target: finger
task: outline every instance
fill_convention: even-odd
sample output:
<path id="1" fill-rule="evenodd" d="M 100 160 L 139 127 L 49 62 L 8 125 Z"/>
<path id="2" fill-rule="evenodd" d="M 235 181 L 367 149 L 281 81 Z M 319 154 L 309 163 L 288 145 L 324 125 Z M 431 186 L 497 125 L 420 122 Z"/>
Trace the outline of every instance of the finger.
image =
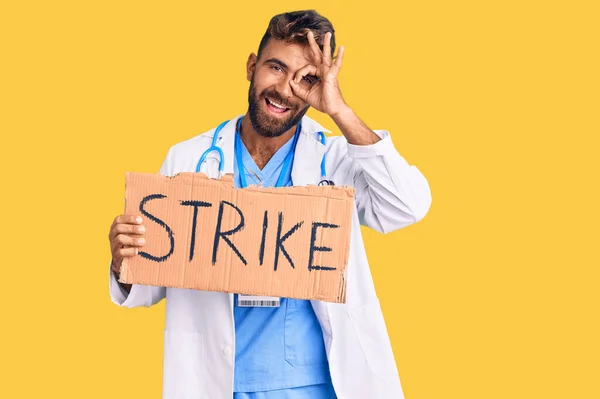
<path id="1" fill-rule="evenodd" d="M 145 233 L 146 229 L 144 225 L 119 224 L 117 224 L 112 227 L 110 234 L 110 238 L 115 237 L 119 234 L 136 235 L 142 235 Z"/>
<path id="2" fill-rule="evenodd" d="M 337 76 L 341 68 L 343 60 L 344 50 L 344 46 L 341 46 L 338 51 L 338 53 L 331 69 L 332 72 Z"/>
<path id="3" fill-rule="evenodd" d="M 113 226 L 117 224 L 142 224 L 142 220 L 141 216 L 137 215 L 127 215 L 123 214 L 125 215 L 120 215 L 116 217 L 113 223 Z"/>
<path id="4" fill-rule="evenodd" d="M 309 89 L 297 83 L 293 80 L 292 79 L 289 83 L 292 90 L 293 94 L 302 100 L 306 102 L 308 97 Z"/>
<path id="5" fill-rule="evenodd" d="M 304 101 L 307 101 L 308 95 L 311 89 L 318 80 L 316 76 L 318 72 L 318 68 L 314 65 L 308 64 L 297 71 L 292 81 L 290 81 L 290 85 L 295 95 Z M 312 84 L 305 79 L 308 75 L 312 75 Z"/>
<path id="6" fill-rule="evenodd" d="M 326 66 L 330 67 L 332 63 L 331 52 L 331 40 L 332 36 L 331 32 L 327 32 L 324 38 L 323 53 L 323 62 Z"/>
<path id="7" fill-rule="evenodd" d="M 307 35 L 308 40 L 310 48 L 311 48 L 313 57 L 313 61 L 317 64 L 323 63 L 322 62 L 322 54 L 320 49 L 314 37 L 314 33 L 310 30 Z"/>
<path id="8" fill-rule="evenodd" d="M 138 238 L 123 234 L 120 234 L 116 236 L 114 242 L 113 240 L 114 247 L 121 246 L 127 246 L 140 247 L 144 245 L 145 245 L 145 238 L 142 237 Z"/>
<path id="9" fill-rule="evenodd" d="M 318 72 L 318 68 L 314 65 L 308 64 L 303 67 L 296 72 L 293 80 L 296 84 L 300 84 L 304 78 L 308 75 L 312 75 L 313 77 L 317 77 Z"/>
<path id="10" fill-rule="evenodd" d="M 121 248 L 117 250 L 117 256 L 122 259 L 123 258 L 132 257 L 136 256 L 139 252 L 139 248 L 130 247 L 126 247 L 128 248 Z M 120 266 L 120 265 L 121 264 L 117 265 Z"/>

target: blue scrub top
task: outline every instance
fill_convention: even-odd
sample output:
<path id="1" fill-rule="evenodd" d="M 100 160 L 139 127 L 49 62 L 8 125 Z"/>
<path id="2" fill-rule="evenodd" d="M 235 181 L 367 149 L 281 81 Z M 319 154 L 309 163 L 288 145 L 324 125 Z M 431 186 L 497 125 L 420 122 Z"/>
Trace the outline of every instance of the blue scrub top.
<path id="1" fill-rule="evenodd" d="M 331 382 L 321 327 L 309 301 L 286 298 L 282 298 L 278 308 L 237 307 L 238 297 L 237 293 L 234 297 L 234 311 L 236 342 L 234 380 L 234 399 L 294 399 L 298 398 L 329 399 L 336 398 Z M 289 139 L 273 156 L 262 170 L 258 168 L 242 141 L 236 142 L 235 151 L 241 151 L 247 185 L 261 184 L 265 187 L 275 186 L 280 174 L 285 157 L 292 148 L 293 140 Z M 234 185 L 241 187 L 237 157 L 234 157 Z M 285 175 L 284 186 L 291 186 L 291 166 Z"/>

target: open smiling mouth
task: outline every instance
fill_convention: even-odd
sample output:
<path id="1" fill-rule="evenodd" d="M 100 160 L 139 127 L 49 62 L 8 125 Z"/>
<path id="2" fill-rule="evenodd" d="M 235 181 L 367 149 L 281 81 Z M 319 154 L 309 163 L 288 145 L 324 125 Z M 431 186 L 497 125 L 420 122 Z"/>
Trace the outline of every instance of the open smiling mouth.
<path id="1" fill-rule="evenodd" d="M 265 101 L 268 109 L 272 112 L 276 114 L 283 114 L 290 110 L 290 109 L 280 104 L 265 97 Z"/>

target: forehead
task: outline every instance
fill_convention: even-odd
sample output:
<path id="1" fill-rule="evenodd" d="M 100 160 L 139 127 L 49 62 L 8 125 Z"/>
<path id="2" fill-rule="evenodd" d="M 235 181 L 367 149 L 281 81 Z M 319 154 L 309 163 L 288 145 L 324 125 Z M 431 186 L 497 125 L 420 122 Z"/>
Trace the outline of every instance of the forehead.
<path id="1" fill-rule="evenodd" d="M 312 62 L 311 51 L 310 46 L 293 43 L 288 43 L 283 40 L 270 39 L 267 44 L 263 49 L 261 53 L 259 62 L 261 63 L 272 58 L 275 58 L 285 63 L 289 68 L 294 70 L 299 69 Z"/>

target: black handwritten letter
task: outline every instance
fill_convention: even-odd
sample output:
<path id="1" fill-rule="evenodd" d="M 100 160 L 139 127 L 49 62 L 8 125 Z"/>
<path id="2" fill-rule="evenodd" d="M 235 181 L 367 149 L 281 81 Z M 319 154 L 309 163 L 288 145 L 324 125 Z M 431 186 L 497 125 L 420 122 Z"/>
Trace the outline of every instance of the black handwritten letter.
<path id="1" fill-rule="evenodd" d="M 244 265 L 248 265 L 246 261 L 238 250 L 230 240 L 227 236 L 233 235 L 244 227 L 244 217 L 240 209 L 231 203 L 226 201 L 221 201 L 219 209 L 217 224 L 214 238 L 214 242 L 212 258 L 212 264 L 214 265 L 216 262 L 217 253 L 220 239 L 222 238 L 231 248 L 234 252 L 240 259 Z M 231 207 L 237 211 L 241 219 L 239 224 L 233 229 L 228 231 L 222 232 L 221 229 L 222 218 L 225 204 L 229 205 Z"/>
<path id="2" fill-rule="evenodd" d="M 281 234 L 282 225 L 283 221 L 283 217 L 281 212 L 279 212 L 278 217 L 278 224 L 276 244 L 275 250 L 274 269 L 276 272 L 278 265 L 279 251 L 281 250 L 287 259 L 293 269 L 294 267 L 293 262 L 289 255 L 283 246 L 283 242 L 293 234 L 303 223 L 303 221 L 296 224 L 282 237 Z"/>
<path id="3" fill-rule="evenodd" d="M 180 201 L 182 206 L 193 206 L 194 208 L 192 227 L 191 237 L 190 250 L 190 255 L 189 260 L 192 261 L 194 254 L 196 229 L 197 223 L 198 207 L 210 207 L 213 205 L 209 203 L 201 201 Z"/>
<path id="4" fill-rule="evenodd" d="M 338 228 L 339 225 L 317 222 L 312 222 L 311 240 L 309 258 L 308 267 L 309 271 L 316 270 L 328 270 L 326 271 L 336 270 L 336 268 L 324 266 L 313 265 L 314 252 L 316 251 L 329 252 L 333 250 L 328 247 L 319 247 L 314 245 L 316 238 L 317 228 L 321 227 L 326 228 Z"/>
<path id="5" fill-rule="evenodd" d="M 174 238 L 173 233 L 170 227 L 164 222 L 148 212 L 143 208 L 148 201 L 156 199 L 166 198 L 166 196 L 161 194 L 152 194 L 144 197 L 140 203 L 139 209 L 141 213 L 149 219 L 153 221 L 165 229 L 168 234 L 170 241 L 170 248 L 169 252 L 165 255 L 161 257 L 156 257 L 140 250 L 139 254 L 141 257 L 157 262 L 163 262 L 167 260 L 169 256 L 171 256 L 174 250 Z"/>
<path id="6" fill-rule="evenodd" d="M 267 227 L 268 225 L 268 212 L 269 211 L 265 210 L 263 223 L 263 227 L 262 238 L 259 253 L 259 260 L 261 267 L 263 263 L 265 244 Z"/>

